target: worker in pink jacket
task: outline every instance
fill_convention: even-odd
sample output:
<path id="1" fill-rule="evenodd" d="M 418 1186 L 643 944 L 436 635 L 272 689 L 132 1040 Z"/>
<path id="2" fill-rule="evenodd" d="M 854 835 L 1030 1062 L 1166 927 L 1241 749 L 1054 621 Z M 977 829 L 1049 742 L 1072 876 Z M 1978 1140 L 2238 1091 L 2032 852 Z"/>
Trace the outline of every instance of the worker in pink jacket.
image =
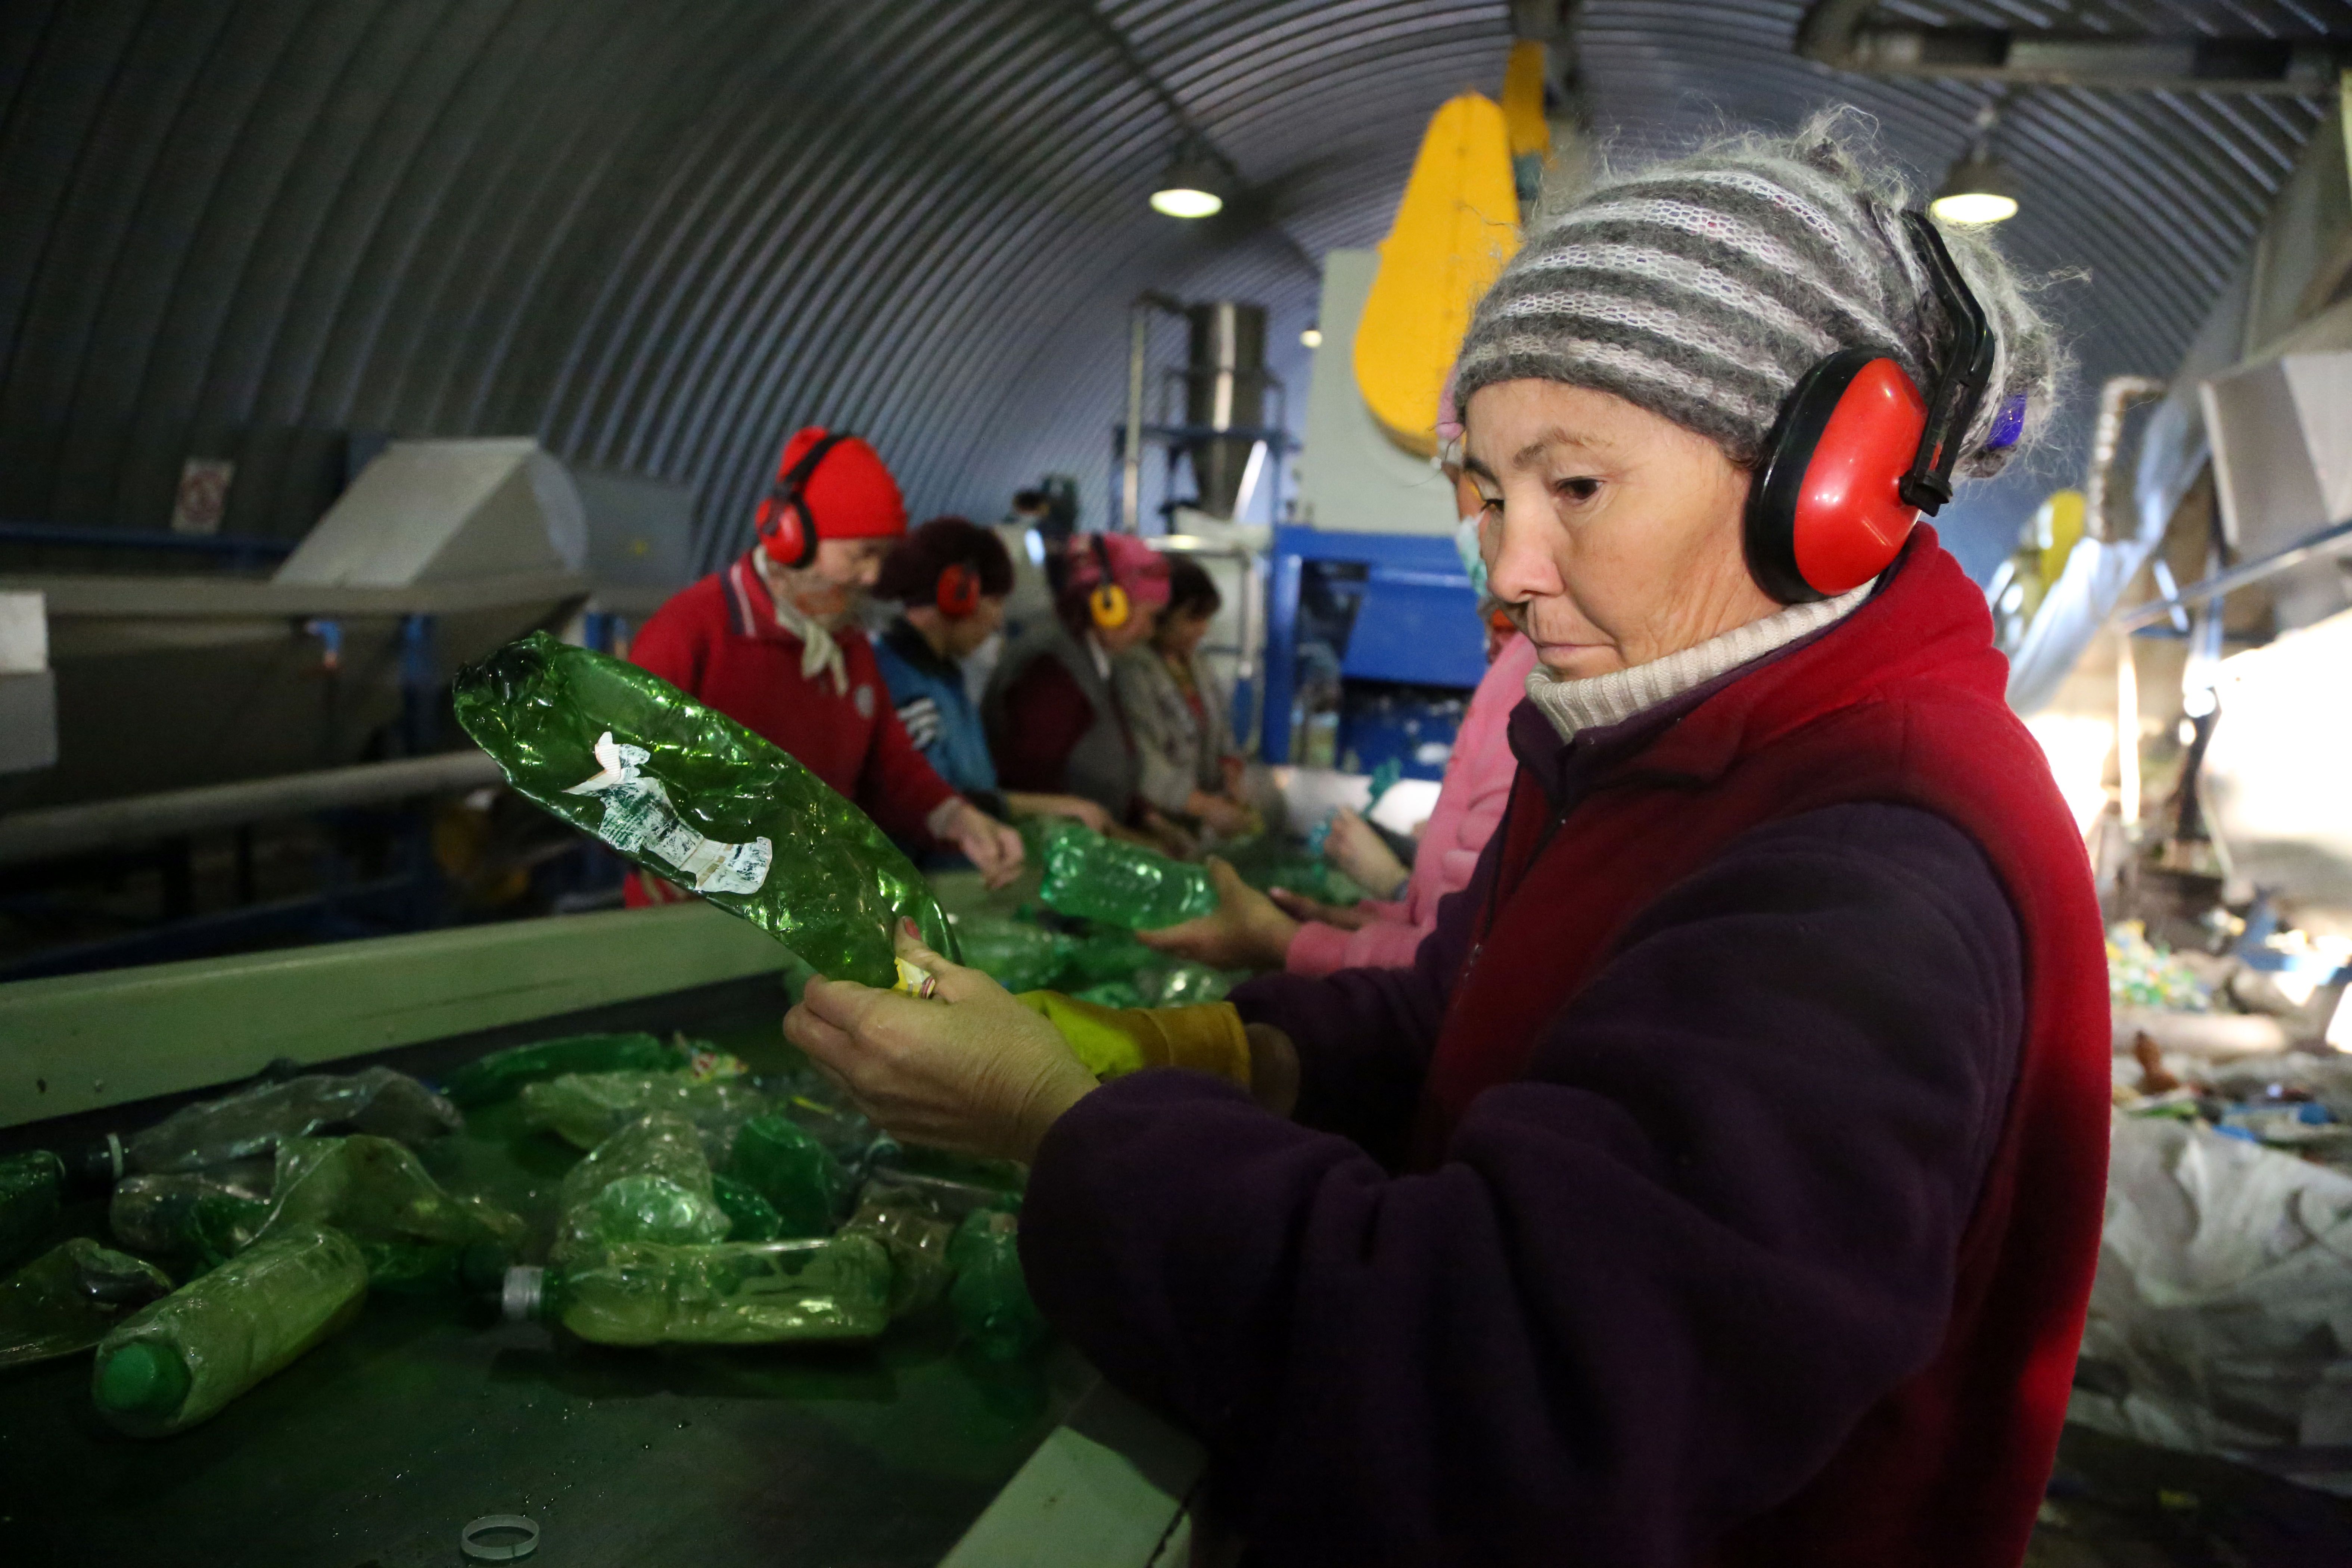
<path id="1" fill-rule="evenodd" d="M 1286 942 L 1281 966 L 1294 973 L 1316 977 L 1345 967 L 1409 967 L 1422 940 L 1436 923 L 1438 900 L 1466 886 L 1483 849 L 1500 821 L 1517 764 L 1507 739 L 1508 716 L 1525 697 L 1527 679 L 1536 661 L 1533 645 L 1513 631 L 1482 679 L 1461 724 L 1436 804 L 1421 833 L 1401 900 L 1367 899 L 1349 909 L 1333 909 L 1281 889 L 1272 894 L 1275 901 L 1298 922 Z"/>
<path id="2" fill-rule="evenodd" d="M 1465 888 L 1502 816 L 1517 765 L 1507 739 L 1508 718 L 1524 698 L 1536 651 L 1506 617 L 1488 617 L 1488 670 L 1478 685 L 1460 727 L 1433 814 L 1421 832 L 1409 877 L 1370 826 L 1350 811 L 1335 819 L 1326 854 L 1361 885 L 1391 895 L 1338 909 L 1280 889 L 1269 896 L 1247 886 L 1222 859 L 1208 862 L 1221 904 L 1213 914 L 1158 931 L 1138 932 L 1139 940 L 1160 951 L 1226 968 L 1277 969 L 1312 978 L 1349 967 L 1410 968 L 1422 941 L 1435 926 L 1439 900 Z M 1477 531 L 1482 504 L 1455 457 L 1463 431 L 1450 372 L 1440 395 L 1437 427 L 1457 500 L 1456 546 L 1483 610 L 1490 605 Z"/>
<path id="3" fill-rule="evenodd" d="M 1223 861 L 1212 858 L 1208 867 L 1221 900 L 1216 912 L 1183 924 L 1138 934 L 1139 941 L 1163 952 L 1227 968 L 1277 969 L 1312 977 L 1351 967 L 1409 967 L 1423 939 L 1434 926 L 1440 899 L 1466 886 L 1486 844 L 1500 820 L 1517 767 L 1507 736 L 1508 716 L 1525 697 L 1527 679 L 1536 661 L 1533 646 L 1514 631 L 1496 655 L 1475 691 L 1456 737 L 1436 805 L 1420 836 L 1409 878 L 1360 818 L 1347 813 L 1334 825 L 1332 858 L 1351 875 L 1402 893 L 1389 900 L 1367 900 L 1345 910 L 1279 890 L 1271 897 L 1250 887 Z M 1370 859 L 1386 863 L 1389 875 L 1367 868 Z"/>

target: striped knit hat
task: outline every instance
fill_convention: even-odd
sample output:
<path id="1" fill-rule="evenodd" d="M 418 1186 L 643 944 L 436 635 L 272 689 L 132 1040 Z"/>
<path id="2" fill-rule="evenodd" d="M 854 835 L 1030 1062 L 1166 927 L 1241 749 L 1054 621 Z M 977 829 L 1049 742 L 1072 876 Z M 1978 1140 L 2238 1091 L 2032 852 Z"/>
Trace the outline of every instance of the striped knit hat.
<path id="1" fill-rule="evenodd" d="M 1718 442 L 1736 463 L 1753 465 L 1785 397 L 1810 366 L 1843 347 L 1868 347 L 1897 361 L 1925 392 L 1948 331 L 1926 273 L 1898 222 L 1907 196 L 1898 180 L 1865 169 L 1847 142 L 1859 139 L 1850 112 L 1831 112 L 1790 139 L 1748 138 L 1604 180 L 1534 231 L 1475 311 L 1455 373 L 1454 395 L 1463 409 L 1481 387 L 1519 378 L 1549 379 L 1611 393 Z M 2000 339 L 1990 387 L 1956 466 L 1961 475 L 1989 476 L 2040 435 L 2056 395 L 2062 358 L 2049 331 L 1982 230 L 1947 228 L 1947 245 Z"/>

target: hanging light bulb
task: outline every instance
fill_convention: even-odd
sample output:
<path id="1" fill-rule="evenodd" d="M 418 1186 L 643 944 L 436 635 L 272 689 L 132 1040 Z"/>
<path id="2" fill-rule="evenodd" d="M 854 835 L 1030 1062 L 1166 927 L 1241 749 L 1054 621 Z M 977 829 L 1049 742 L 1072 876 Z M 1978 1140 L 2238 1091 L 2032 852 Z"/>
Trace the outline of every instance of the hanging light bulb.
<path id="1" fill-rule="evenodd" d="M 2014 176 L 2002 162 L 1987 152 L 1972 151 L 1956 162 L 1928 208 L 1933 217 L 1953 225 L 1979 226 L 2000 223 L 2015 216 L 2019 209 Z"/>
<path id="2" fill-rule="evenodd" d="M 2006 221 L 2019 211 L 2018 184 L 2012 171 L 1991 151 L 1991 139 L 2001 104 L 1997 100 L 1986 104 L 1978 113 L 1972 145 L 1950 168 L 1941 187 L 1928 205 L 1929 213 L 1939 221 L 1957 226 L 1985 226 Z"/>
<path id="3" fill-rule="evenodd" d="M 1323 341 L 1323 335 L 1318 326 L 1311 324 L 1301 331 L 1300 340 L 1303 346 L 1311 350 L 1319 348 Z"/>
<path id="4" fill-rule="evenodd" d="M 1184 219 L 1205 218 L 1221 211 L 1224 204 L 1225 174 L 1213 162 L 1189 146 L 1181 150 L 1149 197 L 1152 208 L 1163 215 Z"/>

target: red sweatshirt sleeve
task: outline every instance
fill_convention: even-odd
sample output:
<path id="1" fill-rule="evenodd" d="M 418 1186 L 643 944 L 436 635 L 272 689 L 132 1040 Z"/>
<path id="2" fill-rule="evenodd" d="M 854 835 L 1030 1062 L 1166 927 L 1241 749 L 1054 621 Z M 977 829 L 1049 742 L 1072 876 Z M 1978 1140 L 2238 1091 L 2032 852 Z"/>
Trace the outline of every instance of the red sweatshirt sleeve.
<path id="1" fill-rule="evenodd" d="M 887 695 L 888 689 L 869 648 L 861 647 L 852 658 L 852 683 L 866 682 L 882 697 L 876 704 L 876 723 L 857 784 L 856 802 L 885 832 L 900 842 L 920 844 L 930 840 L 926 821 L 942 802 L 957 794 L 913 743 Z"/>
<path id="2" fill-rule="evenodd" d="M 1003 700 L 1003 731 L 991 738 L 1003 789 L 1059 794 L 1066 789 L 1067 758 L 1095 721 L 1094 709 L 1080 687 L 1057 660 L 1038 657 L 1005 689 Z"/>

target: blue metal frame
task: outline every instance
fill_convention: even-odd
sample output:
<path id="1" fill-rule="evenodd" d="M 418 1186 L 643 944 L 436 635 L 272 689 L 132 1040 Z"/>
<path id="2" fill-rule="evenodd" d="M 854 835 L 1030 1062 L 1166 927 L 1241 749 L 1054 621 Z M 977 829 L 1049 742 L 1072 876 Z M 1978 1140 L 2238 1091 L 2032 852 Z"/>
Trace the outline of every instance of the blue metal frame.
<path id="1" fill-rule="evenodd" d="M 1483 633 L 1476 627 L 1475 595 L 1451 539 L 1443 535 L 1326 531 L 1295 525 L 1276 528 L 1271 548 L 1265 667 L 1266 689 L 1260 753 L 1270 763 L 1290 761 L 1291 709 L 1296 697 L 1297 616 L 1306 562 L 1359 563 L 1367 568 L 1366 597 L 1342 665 L 1342 676 L 1474 689 L 1485 669 Z M 1461 627 L 1458 647 L 1450 627 Z"/>

